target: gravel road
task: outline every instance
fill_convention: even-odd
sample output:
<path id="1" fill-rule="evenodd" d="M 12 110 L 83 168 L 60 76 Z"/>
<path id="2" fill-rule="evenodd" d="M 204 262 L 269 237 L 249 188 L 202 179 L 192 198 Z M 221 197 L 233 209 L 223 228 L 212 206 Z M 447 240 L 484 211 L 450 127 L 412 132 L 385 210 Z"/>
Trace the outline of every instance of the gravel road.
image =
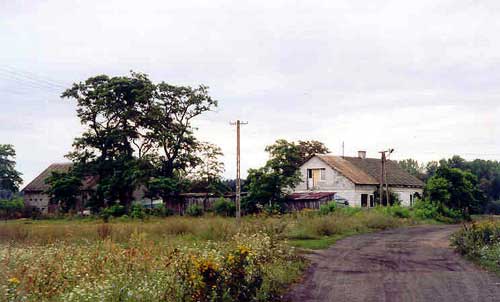
<path id="1" fill-rule="evenodd" d="M 381 232 L 354 236 L 339 241 L 331 248 L 308 255 L 311 264 L 302 281 L 292 287 L 285 297 L 286 301 L 326 301 L 330 302 L 339 301 L 434 301 L 447 302 L 500 301 L 500 278 L 477 267 L 456 254 L 449 246 L 449 236 L 460 227 L 457 226 L 420 226 L 396 229 Z"/>

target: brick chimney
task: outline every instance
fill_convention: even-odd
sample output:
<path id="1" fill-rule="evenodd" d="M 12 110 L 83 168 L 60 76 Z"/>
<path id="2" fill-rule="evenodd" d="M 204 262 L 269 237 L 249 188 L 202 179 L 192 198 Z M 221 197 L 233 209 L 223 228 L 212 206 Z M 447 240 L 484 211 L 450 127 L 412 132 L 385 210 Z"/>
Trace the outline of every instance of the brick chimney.
<path id="1" fill-rule="evenodd" d="M 365 159 L 366 157 L 366 151 L 358 151 L 358 157 L 362 159 Z"/>

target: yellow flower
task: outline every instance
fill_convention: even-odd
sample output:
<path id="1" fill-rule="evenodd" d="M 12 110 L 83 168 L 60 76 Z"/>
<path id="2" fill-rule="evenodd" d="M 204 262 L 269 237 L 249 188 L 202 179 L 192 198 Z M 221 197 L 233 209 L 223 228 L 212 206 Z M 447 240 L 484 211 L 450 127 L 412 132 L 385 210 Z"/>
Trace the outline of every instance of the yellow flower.
<path id="1" fill-rule="evenodd" d="M 15 277 L 13 277 L 9 279 L 8 280 L 9 283 L 18 284 L 20 283 L 19 279 Z"/>

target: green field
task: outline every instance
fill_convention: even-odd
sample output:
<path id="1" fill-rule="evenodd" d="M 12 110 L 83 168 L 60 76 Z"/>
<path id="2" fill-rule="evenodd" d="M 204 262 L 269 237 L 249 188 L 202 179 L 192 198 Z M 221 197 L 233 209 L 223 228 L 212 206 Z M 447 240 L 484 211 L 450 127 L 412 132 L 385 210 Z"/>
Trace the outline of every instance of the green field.
<path id="1" fill-rule="evenodd" d="M 168 301 L 262 301 L 279 300 L 280 295 L 288 285 L 298 279 L 306 264 L 301 256 L 304 249 L 325 248 L 339 239 L 349 235 L 419 223 L 410 217 L 402 218 L 391 211 L 375 209 L 366 210 L 348 208 L 339 210 L 327 215 L 319 215 L 315 210 L 280 216 L 250 216 L 243 218 L 239 227 L 234 219 L 207 215 L 198 218 L 187 217 L 150 218 L 145 220 L 115 219 L 105 224 L 99 219 L 49 220 L 36 221 L 28 220 L 0 222 L 0 299 L 7 301 Z"/>

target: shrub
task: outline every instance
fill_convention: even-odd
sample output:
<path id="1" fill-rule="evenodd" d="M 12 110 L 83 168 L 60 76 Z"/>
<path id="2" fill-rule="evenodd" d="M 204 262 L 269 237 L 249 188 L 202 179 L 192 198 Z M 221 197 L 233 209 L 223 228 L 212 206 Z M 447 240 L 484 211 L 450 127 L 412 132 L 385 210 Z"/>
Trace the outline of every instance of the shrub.
<path id="1" fill-rule="evenodd" d="M 264 214 L 269 215 L 277 215 L 283 212 L 283 209 L 279 203 L 272 203 L 271 205 L 267 204 L 263 209 Z"/>
<path id="2" fill-rule="evenodd" d="M 191 204 L 193 205 L 188 206 L 186 210 L 186 215 L 194 217 L 198 217 L 203 215 L 203 208 L 200 206 L 195 204 Z"/>
<path id="3" fill-rule="evenodd" d="M 213 207 L 214 211 L 217 215 L 228 216 L 234 216 L 235 214 L 236 208 L 234 204 L 234 203 L 229 200 L 222 197 L 215 201 Z"/>
<path id="4" fill-rule="evenodd" d="M 410 216 L 410 211 L 408 208 L 402 207 L 398 205 L 393 205 L 395 206 L 387 206 L 389 207 L 380 206 L 376 208 L 376 211 L 398 218 L 409 218 Z"/>
<path id="5" fill-rule="evenodd" d="M 336 202 L 329 202 L 329 203 L 321 205 L 319 208 L 319 213 L 322 215 L 326 215 L 334 212 L 337 208 L 337 206 Z"/>
<path id="6" fill-rule="evenodd" d="M 133 204 L 131 208 L 130 215 L 130 217 L 137 219 L 144 219 L 146 215 L 142 206 L 143 205 L 137 204 Z"/>
<path id="7" fill-rule="evenodd" d="M 362 211 L 362 209 L 358 207 L 342 207 L 344 208 L 339 208 L 339 211 L 344 214 L 350 216 L 352 216 Z"/>
<path id="8" fill-rule="evenodd" d="M 500 244 L 500 223 L 492 221 L 482 221 L 484 222 L 474 223 L 470 225 L 464 225 L 461 230 L 454 234 L 451 239 L 452 244 L 459 253 L 473 257 L 479 257 L 485 246 L 491 246 Z"/>
<path id="9" fill-rule="evenodd" d="M 414 205 L 413 208 L 413 214 L 416 218 L 421 219 L 434 219 L 438 218 L 439 214 L 439 207 L 437 203 L 434 203 L 428 200 L 417 200 Z"/>
<path id="10" fill-rule="evenodd" d="M 413 214 L 415 218 L 420 219 L 434 219 L 442 222 L 449 223 L 455 223 L 464 220 L 464 219 L 469 220 L 470 218 L 469 216 L 464 214 L 461 210 L 455 209 L 451 209 L 440 203 L 431 201 L 427 199 L 416 201 L 416 202 L 413 208 Z"/>
<path id="11" fill-rule="evenodd" d="M 149 213 L 154 216 L 163 217 L 172 216 L 174 213 L 172 209 L 166 207 L 162 204 L 161 204 L 157 206 L 156 206 L 149 210 Z"/>

